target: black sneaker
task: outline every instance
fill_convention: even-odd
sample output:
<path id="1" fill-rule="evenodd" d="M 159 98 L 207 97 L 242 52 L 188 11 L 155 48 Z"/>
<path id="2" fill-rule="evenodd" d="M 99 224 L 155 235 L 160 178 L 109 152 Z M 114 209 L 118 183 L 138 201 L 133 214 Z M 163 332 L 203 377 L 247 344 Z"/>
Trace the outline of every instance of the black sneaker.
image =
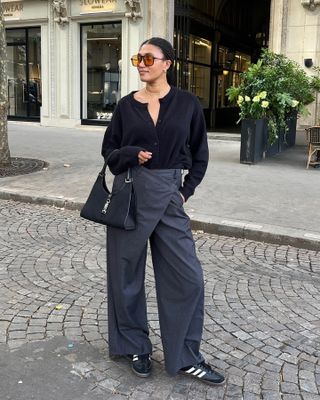
<path id="1" fill-rule="evenodd" d="M 183 368 L 179 370 L 179 372 L 192 377 L 211 385 L 220 385 L 224 383 L 225 381 L 225 377 L 221 374 L 213 370 L 211 366 L 207 364 L 203 361 L 201 363 Z"/>
<path id="2" fill-rule="evenodd" d="M 129 358 L 131 359 L 132 363 L 132 370 L 137 376 L 146 378 L 146 377 L 150 376 L 151 372 L 151 361 L 150 354 L 144 354 L 142 355 L 130 355 Z"/>

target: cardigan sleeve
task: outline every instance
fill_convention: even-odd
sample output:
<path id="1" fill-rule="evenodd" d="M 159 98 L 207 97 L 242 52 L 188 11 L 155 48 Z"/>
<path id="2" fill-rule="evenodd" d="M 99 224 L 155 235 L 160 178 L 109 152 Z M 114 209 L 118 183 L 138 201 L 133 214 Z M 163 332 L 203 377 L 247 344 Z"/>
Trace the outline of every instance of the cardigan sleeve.
<path id="1" fill-rule="evenodd" d="M 117 149 L 118 151 L 111 155 L 108 161 L 108 165 L 111 172 L 115 175 L 117 175 L 125 171 L 130 167 L 133 167 L 139 165 L 138 154 L 144 148 L 137 146 L 128 146 L 130 145 L 123 146 L 121 145 L 122 141 L 123 128 L 122 117 L 123 112 L 120 103 L 119 103 L 114 111 L 112 119 L 109 125 L 106 130 L 103 141 L 101 153 L 105 160 L 109 156 L 111 152 Z"/>
<path id="2" fill-rule="evenodd" d="M 190 129 L 189 144 L 189 148 L 191 155 L 192 165 L 184 179 L 183 186 L 179 189 L 186 201 L 190 196 L 194 194 L 195 189 L 201 182 L 205 174 L 207 168 L 209 157 L 209 151 L 208 147 L 206 125 L 202 108 L 200 103 L 196 97 L 195 100 L 195 106 L 193 112 Z"/>

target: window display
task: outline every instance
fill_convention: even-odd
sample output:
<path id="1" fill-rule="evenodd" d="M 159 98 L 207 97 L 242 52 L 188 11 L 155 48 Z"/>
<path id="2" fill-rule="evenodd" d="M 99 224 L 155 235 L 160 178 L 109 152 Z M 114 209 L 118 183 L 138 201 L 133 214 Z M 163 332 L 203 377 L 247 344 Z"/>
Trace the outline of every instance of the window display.
<path id="1" fill-rule="evenodd" d="M 115 107 L 121 96 L 121 23 L 104 23 L 106 24 L 82 25 L 82 120 L 89 122 L 93 121 L 98 122 L 106 122 L 110 121 Z"/>

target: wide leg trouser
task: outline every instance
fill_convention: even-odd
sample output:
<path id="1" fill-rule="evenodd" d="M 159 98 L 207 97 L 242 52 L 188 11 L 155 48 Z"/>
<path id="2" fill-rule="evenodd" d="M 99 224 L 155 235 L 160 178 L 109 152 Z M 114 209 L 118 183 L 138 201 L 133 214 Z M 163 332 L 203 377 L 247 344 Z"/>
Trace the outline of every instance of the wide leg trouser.
<path id="1" fill-rule="evenodd" d="M 133 171 L 134 186 L 137 198 L 137 229 L 130 231 L 107 227 L 107 264 L 109 349 L 110 355 L 140 354 L 152 353 L 152 347 L 149 337 L 146 302 L 144 287 L 146 256 L 148 240 L 150 244 L 155 277 L 161 336 L 164 352 L 166 370 L 172 376 L 182 367 L 200 362 L 204 359 L 199 351 L 203 325 L 204 289 L 202 268 L 196 254 L 188 216 L 184 212 L 182 198 L 178 191 L 181 181 L 181 170 L 149 170 L 143 167 L 135 167 Z M 115 188 L 124 180 L 124 174 L 116 176 L 114 183 Z"/>

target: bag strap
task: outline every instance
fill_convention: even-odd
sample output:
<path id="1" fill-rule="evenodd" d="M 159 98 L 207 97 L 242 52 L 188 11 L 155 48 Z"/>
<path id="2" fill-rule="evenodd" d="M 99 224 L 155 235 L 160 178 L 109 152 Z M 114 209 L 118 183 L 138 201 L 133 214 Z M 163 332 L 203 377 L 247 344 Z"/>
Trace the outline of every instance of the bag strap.
<path id="1" fill-rule="evenodd" d="M 107 157 L 106 156 L 105 161 L 102 169 L 99 174 L 100 176 L 104 177 L 105 175 L 108 163 L 108 162 L 110 158 L 114 153 L 119 151 L 119 149 L 114 149 L 116 150 L 111 151 Z"/>
<path id="2" fill-rule="evenodd" d="M 118 149 L 114 149 L 116 150 L 111 151 L 107 157 L 106 158 L 102 169 L 99 174 L 100 176 L 105 177 L 106 173 L 106 169 L 107 169 L 108 162 L 111 156 L 115 153 L 121 151 Z M 132 175 L 131 168 L 128 168 L 127 175 L 125 179 L 125 183 L 132 183 L 133 181 Z"/>

